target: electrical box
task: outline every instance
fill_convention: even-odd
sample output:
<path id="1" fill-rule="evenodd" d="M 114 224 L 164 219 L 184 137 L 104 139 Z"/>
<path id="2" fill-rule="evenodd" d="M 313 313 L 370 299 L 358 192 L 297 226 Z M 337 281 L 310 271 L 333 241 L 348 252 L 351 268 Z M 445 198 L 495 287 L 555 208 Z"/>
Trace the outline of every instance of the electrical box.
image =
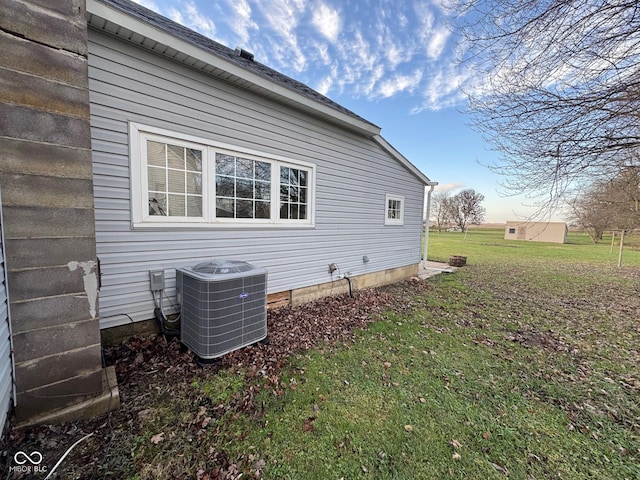
<path id="1" fill-rule="evenodd" d="M 151 288 L 150 286 L 151 291 L 164 290 L 165 286 L 164 277 L 164 270 L 155 270 L 149 272 L 150 276 L 150 282 Z"/>

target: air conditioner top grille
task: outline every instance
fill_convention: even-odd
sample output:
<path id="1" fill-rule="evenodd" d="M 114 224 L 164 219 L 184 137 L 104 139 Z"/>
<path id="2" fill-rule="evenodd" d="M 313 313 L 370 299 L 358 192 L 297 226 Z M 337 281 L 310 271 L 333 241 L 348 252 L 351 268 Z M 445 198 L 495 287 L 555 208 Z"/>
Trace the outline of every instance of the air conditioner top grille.
<path id="1" fill-rule="evenodd" d="M 197 278 L 204 280 L 219 280 L 243 277 L 253 274 L 263 273 L 265 271 L 246 262 L 233 260 L 218 259 L 213 260 L 197 264 L 193 267 L 184 267 L 180 269 L 191 276 Z"/>

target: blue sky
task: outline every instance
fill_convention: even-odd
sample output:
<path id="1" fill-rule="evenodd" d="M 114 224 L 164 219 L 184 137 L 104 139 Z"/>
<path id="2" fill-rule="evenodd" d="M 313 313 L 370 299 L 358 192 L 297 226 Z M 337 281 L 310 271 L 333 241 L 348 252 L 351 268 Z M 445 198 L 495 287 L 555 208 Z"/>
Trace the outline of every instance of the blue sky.
<path id="1" fill-rule="evenodd" d="M 441 5 L 442 0 L 135 0 L 143 5 L 231 48 L 241 47 L 255 54 L 255 60 L 303 82 L 382 128 L 383 137 L 433 180 L 439 182 L 438 190 L 449 189 L 453 195 L 464 188 L 472 188 L 485 195 L 486 222 L 502 222 L 533 213 L 532 200 L 499 195 L 501 178 L 485 167 L 500 158 L 468 125 L 470 118 L 459 111 L 465 106 L 461 88 L 474 80 L 474 72 L 455 63 L 456 35 L 447 28 L 447 13 Z"/>

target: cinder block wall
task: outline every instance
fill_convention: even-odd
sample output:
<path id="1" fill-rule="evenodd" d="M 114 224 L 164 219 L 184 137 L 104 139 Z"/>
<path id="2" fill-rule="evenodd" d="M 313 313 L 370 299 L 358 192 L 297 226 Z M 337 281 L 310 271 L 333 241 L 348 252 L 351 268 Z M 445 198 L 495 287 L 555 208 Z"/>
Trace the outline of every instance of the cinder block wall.
<path id="1" fill-rule="evenodd" d="M 11 317 L 14 337 L 15 373 L 17 396 L 16 418 L 24 421 L 74 404 L 101 391 L 102 380 L 99 323 L 97 317 L 97 286 L 94 211 L 90 141 L 85 0 L 0 0 L 0 182 L 2 186 Z"/>

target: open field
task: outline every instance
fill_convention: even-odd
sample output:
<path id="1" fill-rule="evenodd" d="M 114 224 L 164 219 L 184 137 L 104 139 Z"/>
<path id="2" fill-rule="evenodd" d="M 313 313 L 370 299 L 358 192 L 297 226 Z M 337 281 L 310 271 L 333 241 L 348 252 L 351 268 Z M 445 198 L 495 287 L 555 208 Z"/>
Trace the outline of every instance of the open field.
<path id="1" fill-rule="evenodd" d="M 504 240 L 504 229 L 484 228 L 474 228 L 469 230 L 466 236 L 459 232 L 445 232 L 441 233 L 431 230 L 429 237 L 429 259 L 446 262 L 451 254 L 468 256 L 471 261 L 490 262 L 495 261 L 517 261 L 521 260 L 538 262 L 547 259 L 553 262 L 583 263 L 616 266 L 619 252 L 619 236 L 615 237 L 613 249 L 611 243 L 611 234 L 606 234 L 600 243 L 594 245 L 587 234 L 569 231 L 567 244 L 557 244 L 527 241 Z M 640 266 L 640 234 L 625 237 L 622 262 L 622 266 Z"/>
<path id="2" fill-rule="evenodd" d="M 340 297 L 270 314 L 274 345 L 249 348 L 228 357 L 216 370 L 194 368 L 189 353 L 155 339 L 138 339 L 108 353 L 107 358 L 117 365 L 124 405 L 121 410 L 97 421 L 12 432 L 13 448 L 38 450 L 54 461 L 71 443 L 92 430 L 97 433 L 72 452 L 61 468 L 62 478 L 240 478 L 291 479 L 504 479 L 638 479 L 640 470 L 640 250 L 626 249 L 622 269 L 616 268 L 617 250 L 611 255 L 607 241 L 595 246 L 579 234 L 570 234 L 568 245 L 504 241 L 500 230 L 474 230 L 469 233 L 430 234 L 430 259 L 445 260 L 451 255 L 468 255 L 468 264 L 455 273 L 438 275 L 425 282 L 406 282 L 370 292 L 358 292 L 355 299 Z M 305 346 L 293 341 L 304 335 Z"/>

